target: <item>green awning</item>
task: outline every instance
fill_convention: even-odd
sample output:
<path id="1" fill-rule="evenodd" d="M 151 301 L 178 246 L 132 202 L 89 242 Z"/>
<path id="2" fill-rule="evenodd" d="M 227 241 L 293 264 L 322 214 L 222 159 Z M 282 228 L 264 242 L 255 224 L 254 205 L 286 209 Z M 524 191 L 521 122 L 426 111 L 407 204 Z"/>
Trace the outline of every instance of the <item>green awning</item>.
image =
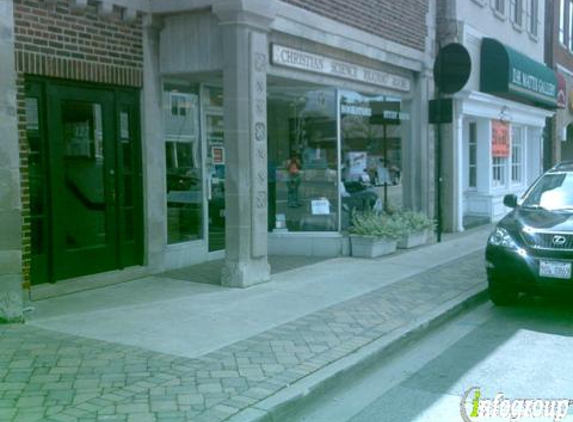
<path id="1" fill-rule="evenodd" d="M 557 102 L 557 78 L 554 71 L 550 68 L 505 45 L 494 39 L 484 37 L 481 48 L 480 91 L 514 100 L 555 109 Z"/>

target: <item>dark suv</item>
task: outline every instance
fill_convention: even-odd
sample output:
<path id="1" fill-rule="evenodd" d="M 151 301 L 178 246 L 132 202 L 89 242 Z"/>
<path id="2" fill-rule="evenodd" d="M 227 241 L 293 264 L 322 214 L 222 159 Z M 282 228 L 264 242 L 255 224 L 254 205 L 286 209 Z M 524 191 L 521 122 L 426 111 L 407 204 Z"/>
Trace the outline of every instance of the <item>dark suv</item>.
<path id="1" fill-rule="evenodd" d="M 564 294 L 569 292 L 573 293 L 572 265 L 573 261 L 573 162 L 560 163 L 541 176 L 526 192 L 519 200 L 512 194 L 504 196 L 504 204 L 514 209 L 500 221 L 488 239 L 486 251 L 486 266 L 490 298 L 497 305 L 508 305 L 514 302 L 521 291 L 535 294 L 550 293 Z"/>

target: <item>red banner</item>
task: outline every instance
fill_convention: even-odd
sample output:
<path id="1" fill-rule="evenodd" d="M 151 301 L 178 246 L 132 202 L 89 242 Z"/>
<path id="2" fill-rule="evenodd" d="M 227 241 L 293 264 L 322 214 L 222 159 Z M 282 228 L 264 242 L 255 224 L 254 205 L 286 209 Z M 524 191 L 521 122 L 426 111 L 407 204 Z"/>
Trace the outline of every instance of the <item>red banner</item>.
<path id="1" fill-rule="evenodd" d="M 508 157 L 510 152 L 509 124 L 509 123 L 498 120 L 492 120 L 492 157 Z"/>

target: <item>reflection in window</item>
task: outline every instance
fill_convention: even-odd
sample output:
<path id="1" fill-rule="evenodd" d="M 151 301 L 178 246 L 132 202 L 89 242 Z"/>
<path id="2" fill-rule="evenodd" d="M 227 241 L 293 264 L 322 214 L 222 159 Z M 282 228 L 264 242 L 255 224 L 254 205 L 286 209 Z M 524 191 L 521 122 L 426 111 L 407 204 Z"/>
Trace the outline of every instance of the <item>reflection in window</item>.
<path id="1" fill-rule="evenodd" d="M 402 129 L 401 120 L 406 116 L 401 110 L 400 99 L 386 96 L 369 96 L 343 90 L 340 102 L 341 124 L 341 160 L 342 169 L 341 178 L 345 192 L 342 199 L 343 208 L 350 211 L 354 209 L 361 210 L 372 207 L 379 198 L 384 209 L 402 208 Z M 343 217 L 343 228 L 348 223 L 347 219 Z"/>
<path id="2" fill-rule="evenodd" d="M 276 87 L 269 86 L 268 115 L 269 136 L 268 141 L 269 163 L 269 229 L 295 231 L 338 231 L 338 166 L 336 93 L 334 89 L 303 88 L 287 86 Z"/>
<path id="3" fill-rule="evenodd" d="M 190 88 L 166 84 L 164 94 L 164 116 L 166 160 L 167 208 L 168 243 L 175 243 L 193 240 L 202 238 L 203 229 L 202 216 L 202 203 L 203 199 L 200 151 L 198 105 L 198 95 L 196 91 Z"/>

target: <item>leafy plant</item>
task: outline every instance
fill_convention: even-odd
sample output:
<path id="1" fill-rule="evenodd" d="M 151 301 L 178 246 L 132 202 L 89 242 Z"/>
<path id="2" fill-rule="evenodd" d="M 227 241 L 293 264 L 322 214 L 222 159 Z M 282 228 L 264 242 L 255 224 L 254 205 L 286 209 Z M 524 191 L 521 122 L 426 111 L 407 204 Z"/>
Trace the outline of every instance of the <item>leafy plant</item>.
<path id="1" fill-rule="evenodd" d="M 351 221 L 352 225 L 349 229 L 349 233 L 364 236 L 370 236 L 392 240 L 396 240 L 402 237 L 406 232 L 404 225 L 397 219 L 389 215 L 372 211 L 355 212 L 352 215 Z"/>
<path id="2" fill-rule="evenodd" d="M 395 219 L 400 220 L 401 224 L 405 228 L 407 232 L 411 233 L 420 232 L 434 228 L 435 222 L 431 219 L 425 214 L 421 212 L 411 211 L 401 211 L 394 214 L 393 217 Z"/>

